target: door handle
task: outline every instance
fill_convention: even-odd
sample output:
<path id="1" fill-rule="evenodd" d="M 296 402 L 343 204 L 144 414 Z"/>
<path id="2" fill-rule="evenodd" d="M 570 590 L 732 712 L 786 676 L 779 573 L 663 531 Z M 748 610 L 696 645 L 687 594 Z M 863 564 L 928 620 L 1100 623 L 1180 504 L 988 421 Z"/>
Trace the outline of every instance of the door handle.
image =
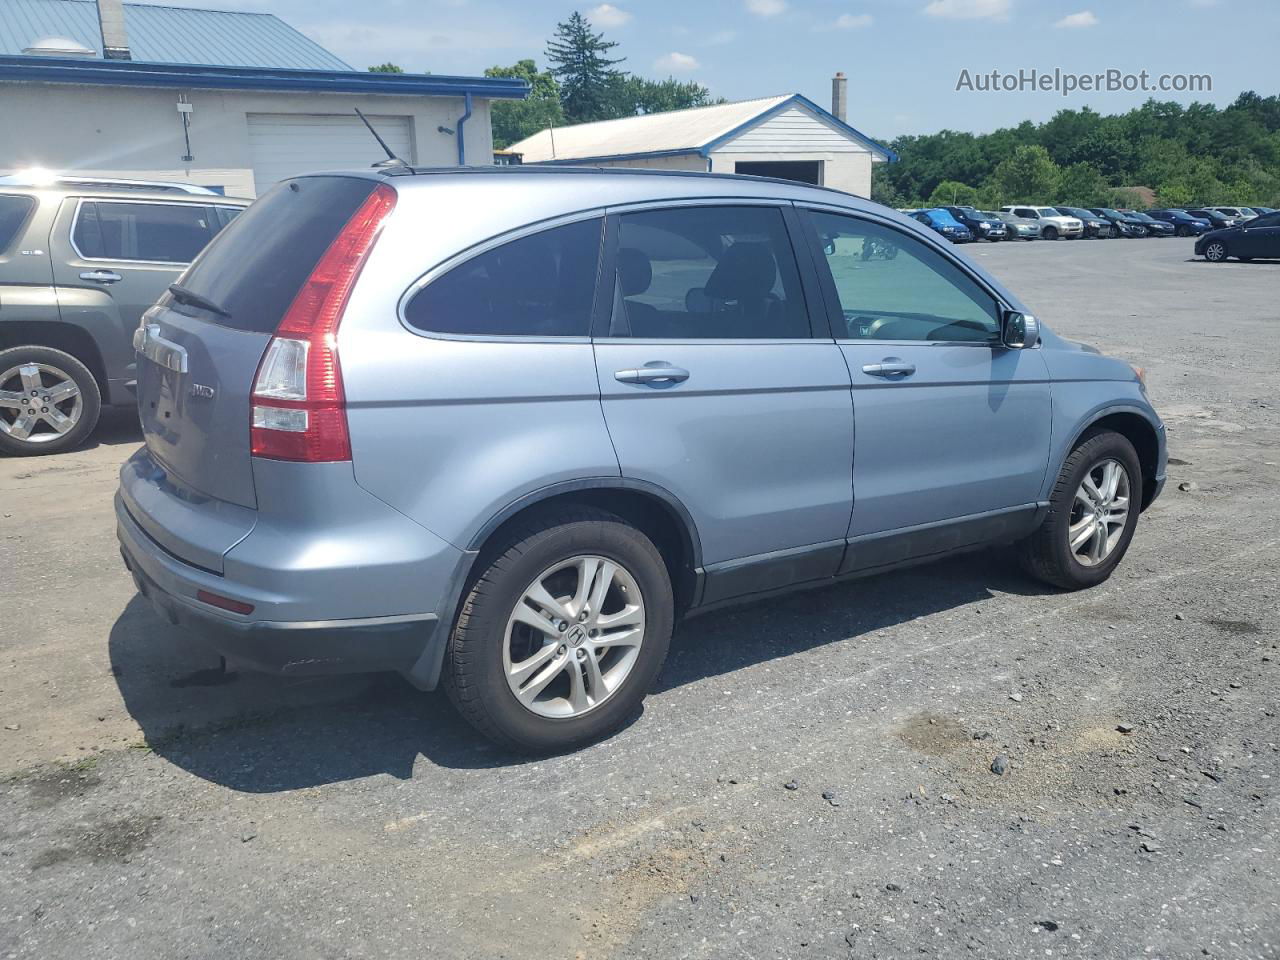
<path id="1" fill-rule="evenodd" d="M 123 279 L 121 275 L 115 272 L 107 270 L 92 270 L 79 273 L 80 279 L 104 284 L 109 284 L 117 282 Z"/>
<path id="2" fill-rule="evenodd" d="M 616 371 L 614 375 L 616 380 L 624 383 L 647 384 L 673 384 L 682 382 L 688 379 L 690 375 L 689 371 L 662 361 L 653 361 L 640 368 L 625 369 Z"/>
<path id="3" fill-rule="evenodd" d="M 882 377 L 904 377 L 916 373 L 916 366 L 912 363 L 903 361 L 897 358 L 889 357 L 878 363 L 867 364 L 862 366 L 862 370 L 865 374 Z"/>

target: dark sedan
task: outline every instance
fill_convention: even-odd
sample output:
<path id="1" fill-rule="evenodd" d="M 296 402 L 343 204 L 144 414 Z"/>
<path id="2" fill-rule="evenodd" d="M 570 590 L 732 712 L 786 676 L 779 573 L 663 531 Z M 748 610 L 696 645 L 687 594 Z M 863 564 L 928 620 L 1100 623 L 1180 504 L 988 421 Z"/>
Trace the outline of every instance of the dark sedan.
<path id="1" fill-rule="evenodd" d="M 1155 237 L 1172 237 L 1175 232 L 1174 224 L 1156 219 L 1144 213 L 1127 209 L 1120 209 L 1121 213 L 1140 222 L 1147 230 L 1148 236 Z"/>
<path id="2" fill-rule="evenodd" d="M 1174 227 L 1175 235 L 1181 237 L 1198 236 L 1210 230 L 1212 226 L 1209 221 L 1191 216 L 1186 211 L 1179 208 L 1164 208 L 1145 211 L 1153 218 L 1169 223 Z"/>
<path id="3" fill-rule="evenodd" d="M 1112 230 L 1110 221 L 1084 208 L 1065 206 L 1057 206 L 1056 209 L 1065 216 L 1074 217 L 1081 220 L 1084 226 L 1084 238 L 1107 238 L 1114 235 Z"/>
<path id="4" fill-rule="evenodd" d="M 1089 212 L 1108 221 L 1111 225 L 1113 236 L 1136 238 L 1146 237 L 1148 232 L 1143 222 L 1114 208 L 1089 208 Z"/>
<path id="5" fill-rule="evenodd" d="M 1242 221 L 1238 218 L 1232 217 L 1216 209 L 1198 208 L 1189 208 L 1184 211 L 1194 218 L 1207 220 L 1211 225 L 1212 229 L 1224 229 L 1234 226 Z"/>
<path id="6" fill-rule="evenodd" d="M 1265 214 L 1228 228 L 1209 232 L 1197 239 L 1194 252 L 1211 262 L 1221 262 L 1232 257 L 1245 262 L 1255 258 L 1280 259 L 1280 212 Z"/>

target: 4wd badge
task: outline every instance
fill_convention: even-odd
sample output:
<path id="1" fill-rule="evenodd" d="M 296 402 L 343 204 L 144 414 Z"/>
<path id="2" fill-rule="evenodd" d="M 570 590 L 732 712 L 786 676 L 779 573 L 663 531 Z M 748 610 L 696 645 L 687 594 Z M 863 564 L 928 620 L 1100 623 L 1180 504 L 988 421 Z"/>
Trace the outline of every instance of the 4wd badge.
<path id="1" fill-rule="evenodd" d="M 193 383 L 189 388 L 188 395 L 194 399 L 206 400 L 215 398 L 216 391 L 214 387 L 197 383 Z"/>

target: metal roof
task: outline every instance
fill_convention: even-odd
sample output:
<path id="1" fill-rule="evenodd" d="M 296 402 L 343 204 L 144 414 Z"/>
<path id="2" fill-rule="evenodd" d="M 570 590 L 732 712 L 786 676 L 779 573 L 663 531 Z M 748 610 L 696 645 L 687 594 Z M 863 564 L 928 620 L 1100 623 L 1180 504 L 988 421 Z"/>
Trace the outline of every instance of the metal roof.
<path id="1" fill-rule="evenodd" d="M 471 95 L 484 99 L 525 99 L 530 86 L 524 79 L 408 74 L 390 74 L 344 70 L 310 70 L 151 63 L 131 61 L 0 55 L 0 82 L 39 82 L 115 86 L 159 87 L 174 89 L 228 89 L 239 90 L 463 97 Z"/>
<path id="2" fill-rule="evenodd" d="M 338 71 L 352 71 L 352 67 L 272 14 L 184 8 L 136 3 L 123 4 L 130 51 L 135 62 Z M 0 0 L 0 55 L 17 55 L 42 37 L 57 36 L 73 38 L 102 56 L 102 44 L 95 0 Z"/>
<path id="3" fill-rule="evenodd" d="M 696 153 L 705 156 L 717 147 L 755 125 L 796 104 L 809 110 L 885 160 L 896 161 L 897 154 L 866 136 L 801 95 L 792 94 L 582 124 L 543 130 L 509 147 L 510 152 L 522 154 L 525 163 L 572 163 L 667 156 Z"/>

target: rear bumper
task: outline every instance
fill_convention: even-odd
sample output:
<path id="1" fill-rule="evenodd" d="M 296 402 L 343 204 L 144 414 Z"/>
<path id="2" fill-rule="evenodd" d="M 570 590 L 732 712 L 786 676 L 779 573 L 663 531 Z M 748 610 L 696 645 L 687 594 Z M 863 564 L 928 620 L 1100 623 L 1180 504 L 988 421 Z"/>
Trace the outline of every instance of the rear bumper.
<path id="1" fill-rule="evenodd" d="M 200 589 L 223 595 L 229 590 L 223 578 L 182 562 L 164 553 L 137 525 L 117 497 L 117 527 L 122 557 L 140 592 L 166 621 L 189 630 L 201 643 L 240 665 L 263 672 L 304 675 L 381 671 L 409 672 L 436 638 L 437 618 L 435 614 L 320 621 L 272 621 L 226 613 L 194 599 Z"/>
<path id="2" fill-rule="evenodd" d="M 318 621 L 272 621 L 225 613 L 194 598 L 200 589 L 223 595 L 229 590 L 223 578 L 178 561 L 149 540 L 117 500 L 117 525 L 122 557 L 140 593 L 148 599 L 163 619 L 190 630 L 200 642 L 238 664 L 263 672 L 300 675 L 380 671 L 409 672 L 435 638 L 437 619 L 435 614 Z"/>

